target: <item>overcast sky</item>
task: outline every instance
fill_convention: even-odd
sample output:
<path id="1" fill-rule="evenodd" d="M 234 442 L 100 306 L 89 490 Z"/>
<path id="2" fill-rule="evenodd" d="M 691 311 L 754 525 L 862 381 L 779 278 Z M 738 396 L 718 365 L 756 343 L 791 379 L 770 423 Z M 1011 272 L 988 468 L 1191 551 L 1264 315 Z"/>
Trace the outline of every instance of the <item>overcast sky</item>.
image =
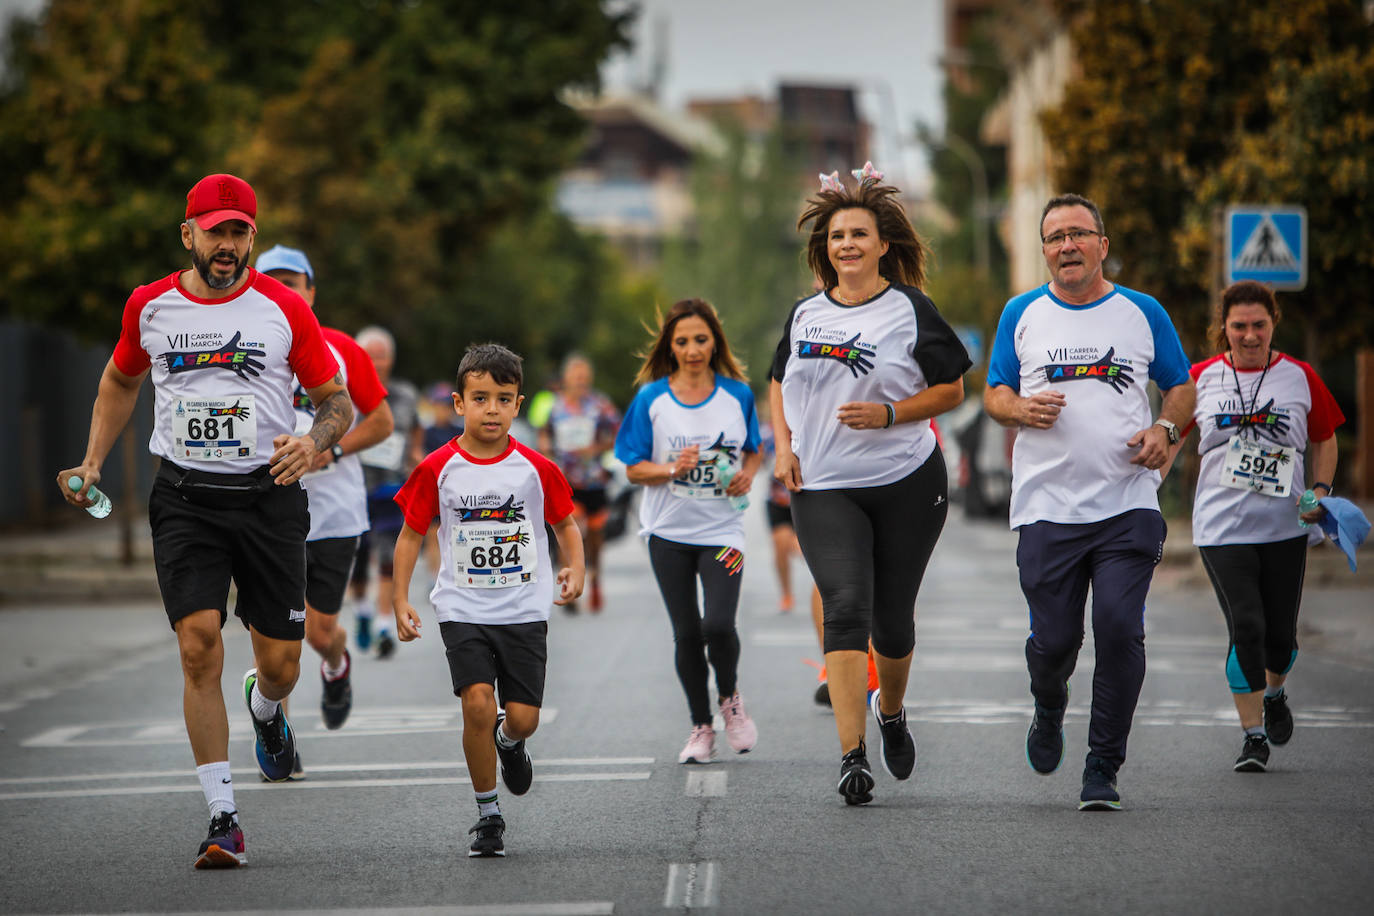
<path id="1" fill-rule="evenodd" d="M 779 80 L 852 83 L 863 89 L 864 114 L 875 127 L 874 153 L 877 164 L 898 181 L 924 181 L 924 157 L 909 147 L 917 120 L 940 129 L 944 119 L 941 98 L 942 73 L 936 63 L 944 44 L 944 0 L 861 0 L 851 3 L 816 0 L 613 0 L 614 9 L 633 3 L 642 9 L 635 26 L 636 50 L 610 60 L 602 72 L 607 88 L 625 88 L 644 79 L 655 42 L 656 22 L 665 22 L 667 50 L 661 102 L 680 109 L 688 98 L 754 94 L 773 97 Z M 891 161 L 898 142 L 905 144 L 902 166 Z M 863 164 L 835 164 L 843 171 Z"/>

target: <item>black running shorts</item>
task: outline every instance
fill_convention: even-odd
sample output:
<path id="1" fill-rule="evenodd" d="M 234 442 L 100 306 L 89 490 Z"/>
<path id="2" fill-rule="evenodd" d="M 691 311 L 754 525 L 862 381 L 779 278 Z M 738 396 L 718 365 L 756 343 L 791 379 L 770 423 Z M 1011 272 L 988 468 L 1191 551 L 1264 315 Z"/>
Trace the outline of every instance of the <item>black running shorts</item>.
<path id="1" fill-rule="evenodd" d="M 222 626 L 227 617 L 227 600 L 231 578 L 239 590 L 235 611 L 246 626 L 270 638 L 301 640 L 304 635 L 306 563 L 305 540 L 310 525 L 306 492 L 299 484 L 288 486 L 270 485 L 243 507 L 211 508 L 189 502 L 173 485 L 168 474 L 158 472 L 149 499 L 149 513 L 158 583 L 167 615 L 171 624 L 203 608 L 220 610 Z"/>
<path id="2" fill-rule="evenodd" d="M 459 622 L 440 622 L 440 632 L 445 645 L 455 695 L 461 695 L 462 688 L 475 683 L 493 684 L 497 687 L 501 705 L 516 702 L 538 707 L 542 706 L 547 656 L 547 621 L 503 625 L 490 625 Z"/>
<path id="3" fill-rule="evenodd" d="M 327 615 L 336 615 L 341 607 L 358 547 L 359 536 L 334 538 L 323 538 L 306 542 L 306 601 L 310 608 Z"/>

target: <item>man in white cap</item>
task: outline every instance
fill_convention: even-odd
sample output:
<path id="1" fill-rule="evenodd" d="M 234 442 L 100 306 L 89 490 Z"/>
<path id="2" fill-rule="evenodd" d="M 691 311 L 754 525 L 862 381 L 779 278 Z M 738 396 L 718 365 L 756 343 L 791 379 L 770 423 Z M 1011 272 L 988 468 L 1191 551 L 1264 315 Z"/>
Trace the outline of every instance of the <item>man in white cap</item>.
<path id="1" fill-rule="evenodd" d="M 362 466 L 357 453 L 387 438 L 393 429 L 392 416 L 383 386 L 369 357 L 349 334 L 323 326 L 325 342 L 338 363 L 354 410 L 355 423 L 329 451 L 317 455 L 309 473 L 301 481 L 309 494 L 310 528 L 306 541 L 306 642 L 320 654 L 322 686 L 321 709 L 325 727 L 335 730 L 344 724 L 352 707 L 351 668 L 346 631 L 337 623 L 359 538 L 369 528 Z M 314 308 L 317 296 L 313 270 L 305 252 L 279 244 L 257 257 L 257 270 L 288 286 Z M 297 430 L 309 428 L 314 419 L 314 407 L 297 380 L 294 396 Z M 293 766 L 293 776 L 299 778 L 303 773 L 298 750 Z"/>

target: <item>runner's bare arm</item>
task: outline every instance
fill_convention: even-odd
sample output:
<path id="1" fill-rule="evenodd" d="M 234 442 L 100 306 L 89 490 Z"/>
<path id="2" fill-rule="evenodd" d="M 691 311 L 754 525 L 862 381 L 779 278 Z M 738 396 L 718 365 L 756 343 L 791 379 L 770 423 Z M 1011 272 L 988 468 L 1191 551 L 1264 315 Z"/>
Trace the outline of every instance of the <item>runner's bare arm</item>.
<path id="1" fill-rule="evenodd" d="M 69 503 L 86 508 L 93 502 L 86 496 L 87 489 L 101 480 L 100 467 L 132 415 L 143 380 L 148 374 L 147 370 L 137 376 L 128 376 L 117 369 L 112 358 L 103 371 L 93 409 L 86 453 L 78 467 L 63 470 L 58 474 L 57 483 L 64 497 Z M 81 477 L 83 484 L 80 494 L 70 491 L 67 481 L 73 476 Z"/>
<path id="2" fill-rule="evenodd" d="M 556 580 L 560 587 L 554 603 L 560 606 L 565 605 L 581 596 L 585 582 L 585 563 L 582 537 L 574 514 L 571 513 L 552 527 L 559 545 L 560 555 L 568 564 L 557 573 Z"/>
<path id="3" fill-rule="evenodd" d="M 396 623 L 398 639 L 405 642 L 420 638 L 421 619 L 408 599 L 409 586 L 421 547 L 424 535 L 415 531 L 406 524 L 402 528 L 397 538 L 393 561 L 393 591 L 392 604 Z"/>

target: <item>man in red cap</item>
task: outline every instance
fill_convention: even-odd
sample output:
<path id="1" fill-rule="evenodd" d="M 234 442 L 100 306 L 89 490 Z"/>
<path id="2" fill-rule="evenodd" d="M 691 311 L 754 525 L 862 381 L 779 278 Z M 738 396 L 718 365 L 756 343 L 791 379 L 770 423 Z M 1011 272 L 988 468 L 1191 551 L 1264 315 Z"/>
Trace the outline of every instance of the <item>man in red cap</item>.
<path id="1" fill-rule="evenodd" d="M 251 186 L 233 175 L 215 174 L 202 179 L 190 190 L 181 235 L 193 265 L 133 291 L 124 308 L 121 334 L 100 381 L 82 464 L 59 472 L 58 487 L 73 505 L 90 506 L 89 488 L 100 481 L 102 464 L 131 415 L 144 379 L 150 375 L 154 390 L 154 426 L 149 448 L 160 460 L 149 504 L 155 563 L 164 606 L 178 641 L 184 681 L 184 715 L 198 774 L 211 813 L 210 830 L 194 861 L 197 868 L 235 867 L 246 862 L 228 762 L 228 718 L 221 686 L 224 651 L 221 633 L 231 578 L 239 588 L 235 613 L 250 631 L 256 666 L 244 676 L 244 695 L 254 725 L 258 765 L 271 780 L 288 779 L 294 758 L 294 736 L 280 704 L 296 683 L 305 618 L 305 540 L 309 525 L 306 495 L 298 481 L 350 426 L 353 411 L 336 364 L 310 308 L 297 293 L 249 267 L 258 204 Z M 297 437 L 292 397 L 294 379 L 298 379 L 316 408 L 312 426 Z"/>

